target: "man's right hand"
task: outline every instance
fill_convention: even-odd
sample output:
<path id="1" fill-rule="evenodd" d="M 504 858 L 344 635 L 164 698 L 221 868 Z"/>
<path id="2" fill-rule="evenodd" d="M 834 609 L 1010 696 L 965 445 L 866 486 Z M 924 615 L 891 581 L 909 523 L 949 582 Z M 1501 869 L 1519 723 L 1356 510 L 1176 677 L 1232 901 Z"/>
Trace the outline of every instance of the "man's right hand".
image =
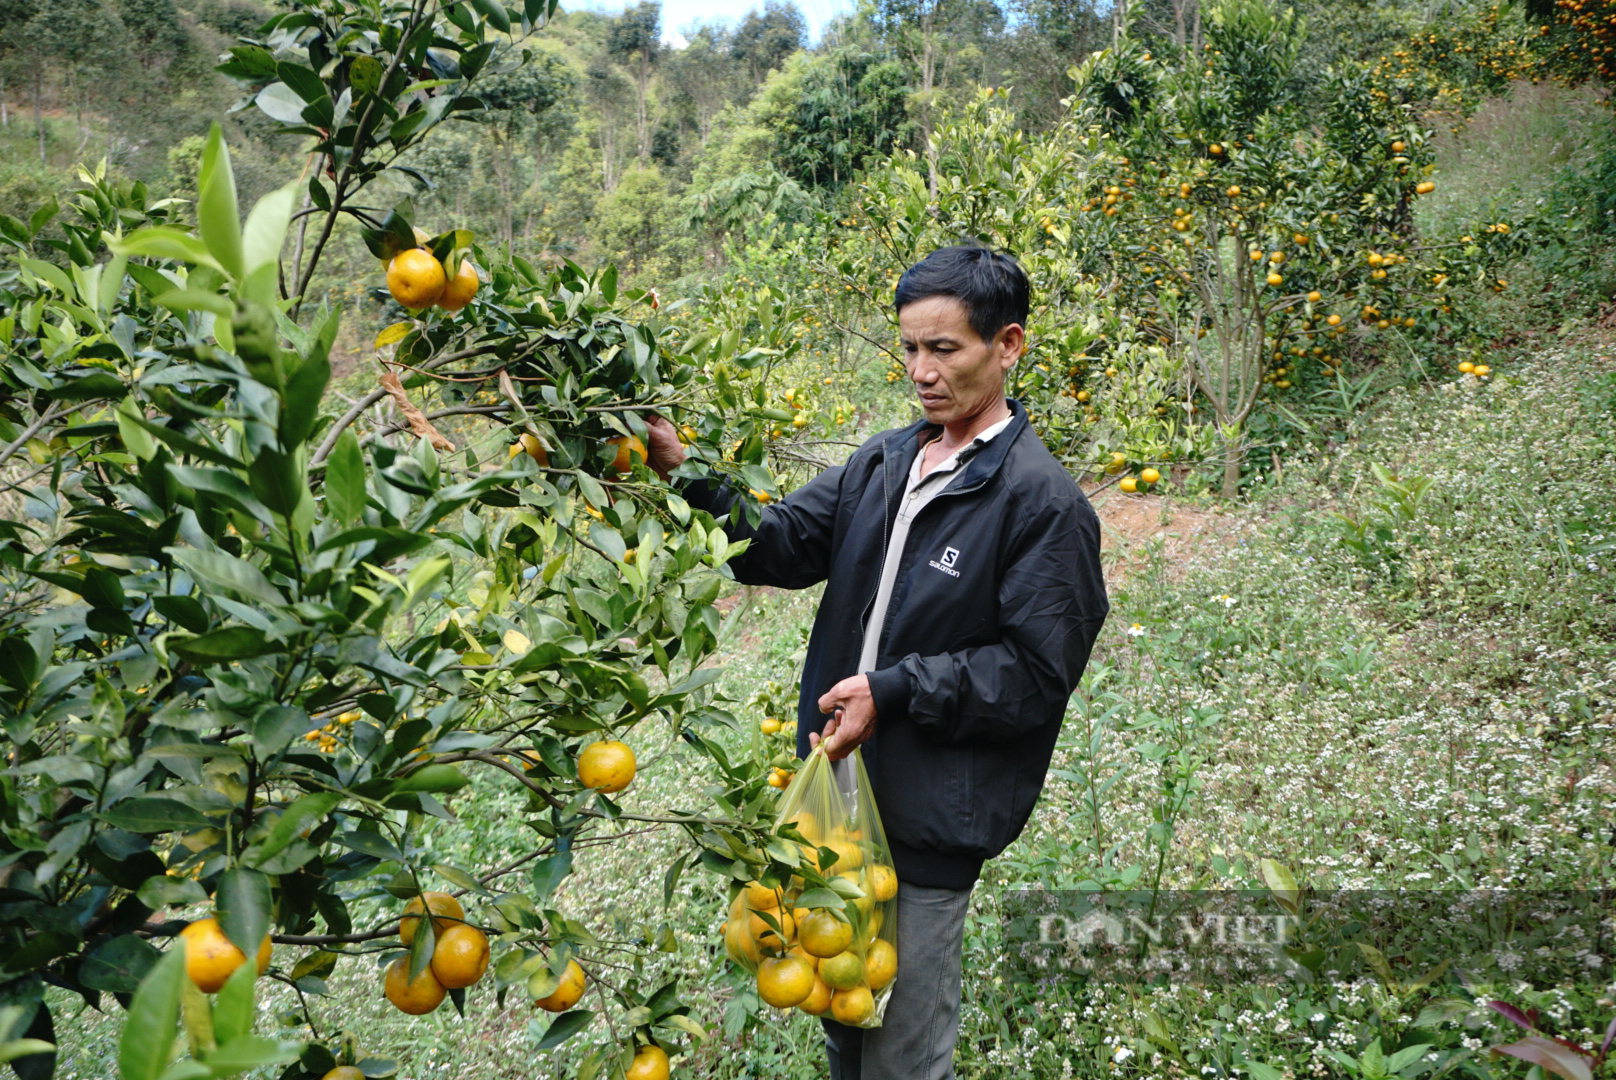
<path id="1" fill-rule="evenodd" d="M 666 418 L 654 415 L 647 419 L 646 424 L 648 439 L 648 456 L 647 465 L 666 482 L 671 472 L 686 460 L 686 455 L 675 428 Z"/>

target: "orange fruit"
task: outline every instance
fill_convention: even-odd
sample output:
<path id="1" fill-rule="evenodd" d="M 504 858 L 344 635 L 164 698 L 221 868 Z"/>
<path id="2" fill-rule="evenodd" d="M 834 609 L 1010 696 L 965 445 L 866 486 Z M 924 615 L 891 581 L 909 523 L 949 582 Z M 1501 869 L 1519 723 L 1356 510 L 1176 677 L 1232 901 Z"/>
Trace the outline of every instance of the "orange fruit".
<path id="1" fill-rule="evenodd" d="M 669 1076 L 669 1065 L 667 1053 L 657 1046 L 648 1044 L 637 1049 L 630 1066 L 624 1074 L 626 1080 L 666 1080 Z"/>
<path id="2" fill-rule="evenodd" d="M 771 910 L 779 906 L 780 897 L 778 891 L 759 882 L 753 881 L 746 884 L 740 896 L 744 896 L 746 905 L 755 910 Z"/>
<path id="3" fill-rule="evenodd" d="M 847 990 L 864 984 L 866 980 L 866 972 L 864 960 L 855 951 L 847 950 L 821 961 L 818 971 L 819 976 L 827 985 L 837 990 Z"/>
<path id="4" fill-rule="evenodd" d="M 1326 319 L 1327 324 L 1331 326 L 1336 326 L 1340 324 L 1342 318 L 1337 314 L 1331 314 Z"/>
<path id="5" fill-rule="evenodd" d="M 1278 287 L 1283 283 L 1283 279 L 1282 275 L 1276 272 L 1271 272 L 1266 277 L 1267 284 L 1274 287 Z"/>
<path id="6" fill-rule="evenodd" d="M 770 915 L 780 925 L 780 933 L 773 929 L 757 913 L 752 913 L 749 917 L 747 928 L 752 938 L 760 948 L 773 952 L 784 951 L 796 933 L 795 923 L 790 914 L 782 910 L 770 911 Z"/>
<path id="7" fill-rule="evenodd" d="M 833 865 L 834 869 L 840 872 L 855 870 L 862 866 L 864 860 L 862 848 L 855 842 L 851 840 L 843 840 L 833 839 L 824 844 L 838 855 Z"/>
<path id="8" fill-rule="evenodd" d="M 844 952 L 852 942 L 853 934 L 852 925 L 828 909 L 813 910 L 797 929 L 798 941 L 807 953 L 823 958 L 831 957 Z"/>
<path id="9" fill-rule="evenodd" d="M 582 997 L 587 984 L 585 973 L 576 961 L 570 959 L 556 989 L 546 997 L 537 999 L 533 1003 L 535 1007 L 558 1013 L 570 1010 Z"/>
<path id="10" fill-rule="evenodd" d="M 1119 482 L 1119 488 L 1126 493 L 1135 493 L 1137 490 L 1137 480 L 1130 476 L 1122 478 Z"/>
<path id="11" fill-rule="evenodd" d="M 647 451 L 644 443 L 636 436 L 617 436 L 607 440 L 608 444 L 617 447 L 616 456 L 607 471 L 615 475 L 622 475 L 628 473 L 632 466 L 632 460 L 636 455 L 643 464 L 647 459 Z"/>
<path id="12" fill-rule="evenodd" d="M 868 951 L 865 967 L 869 986 L 872 991 L 878 992 L 890 983 L 895 976 L 897 968 L 897 958 L 895 948 L 886 940 L 878 938 L 872 942 Z"/>
<path id="13" fill-rule="evenodd" d="M 1160 475 L 1159 471 L 1153 468 L 1145 468 L 1140 475 L 1140 480 L 1147 484 L 1156 484 L 1160 479 Z"/>
<path id="14" fill-rule="evenodd" d="M 783 957 L 765 959 L 760 966 L 757 975 L 757 985 L 760 998 L 768 1004 L 777 1008 L 790 1008 L 796 1006 L 808 997 L 818 981 L 814 969 L 802 957 L 789 954 Z"/>
<path id="15" fill-rule="evenodd" d="M 1312 291 L 1307 294 L 1308 301 L 1312 303 L 1318 303 L 1322 298 L 1322 294 L 1317 291 Z"/>
<path id="16" fill-rule="evenodd" d="M 746 921 L 735 919 L 726 922 L 724 932 L 726 955 L 734 962 L 744 967 L 754 968 L 758 965 L 761 955 L 758 944 L 750 932 Z"/>
<path id="17" fill-rule="evenodd" d="M 451 927 L 463 923 L 464 910 L 456 898 L 447 893 L 428 890 L 408 902 L 401 917 L 399 935 L 403 945 L 410 945 L 413 941 L 423 910 L 429 911 L 433 918 L 434 934 L 441 936 Z"/>
<path id="18" fill-rule="evenodd" d="M 437 302 L 439 306 L 446 311 L 457 312 L 465 308 L 480 289 L 480 279 L 475 268 L 469 259 L 461 258 L 455 278 L 447 280 Z"/>
<path id="19" fill-rule="evenodd" d="M 427 308 L 437 302 L 445 290 L 447 280 L 444 268 L 430 252 L 422 248 L 413 248 L 399 253 L 388 265 L 386 277 L 389 290 L 394 299 L 403 307 L 414 310 Z"/>
<path id="20" fill-rule="evenodd" d="M 446 989 L 464 988 L 475 984 L 487 970 L 490 959 L 489 943 L 486 934 L 476 928 L 462 923 L 451 926 L 438 936 L 430 963 L 433 974 Z"/>
<path id="21" fill-rule="evenodd" d="M 400 956 L 387 970 L 384 981 L 384 993 L 388 1000 L 401 1011 L 410 1015 L 423 1015 L 431 1012 L 440 1006 L 448 992 L 434 975 L 430 967 L 425 969 L 412 981 L 408 979 L 409 956 Z"/>
<path id="22" fill-rule="evenodd" d="M 820 979 L 816 976 L 813 988 L 805 999 L 797 1005 L 798 1009 L 810 1015 L 817 1016 L 822 1015 L 830 1006 L 834 991 Z"/>
<path id="23" fill-rule="evenodd" d="M 185 953 L 185 963 L 187 974 L 198 988 L 207 994 L 217 992 L 229 978 L 246 960 L 245 954 L 226 937 L 216 918 L 209 917 L 189 924 L 179 933 Z M 256 955 L 257 970 L 261 976 L 268 968 L 272 950 L 270 939 L 267 934 Z"/>
<path id="24" fill-rule="evenodd" d="M 337 1066 L 323 1075 L 322 1080 L 365 1080 L 364 1073 L 357 1066 Z"/>
<path id="25" fill-rule="evenodd" d="M 530 433 L 522 433 L 519 438 L 509 449 L 509 457 L 513 459 L 521 453 L 526 452 L 541 468 L 548 467 L 549 461 L 546 447 L 541 439 Z"/>
<path id="26" fill-rule="evenodd" d="M 579 780 L 582 785 L 609 794 L 618 792 L 629 786 L 635 775 L 636 763 L 633 751 L 621 741 L 609 740 L 590 744 L 579 754 L 577 767 Z"/>
<path id="27" fill-rule="evenodd" d="M 1434 190 L 1436 185 L 1430 181 L 1425 181 L 1417 184 L 1415 189 L 1417 194 L 1428 194 Z"/>
<path id="28" fill-rule="evenodd" d="M 838 990 L 833 995 L 831 1003 L 831 1014 L 838 1022 L 852 1026 L 860 1025 L 870 1019 L 874 1014 L 874 1000 L 868 987 L 859 986 L 848 990 Z"/>
<path id="29" fill-rule="evenodd" d="M 870 876 L 870 890 L 875 900 L 879 902 L 884 902 L 894 898 L 898 889 L 898 881 L 892 867 L 880 864 L 871 867 Z"/>

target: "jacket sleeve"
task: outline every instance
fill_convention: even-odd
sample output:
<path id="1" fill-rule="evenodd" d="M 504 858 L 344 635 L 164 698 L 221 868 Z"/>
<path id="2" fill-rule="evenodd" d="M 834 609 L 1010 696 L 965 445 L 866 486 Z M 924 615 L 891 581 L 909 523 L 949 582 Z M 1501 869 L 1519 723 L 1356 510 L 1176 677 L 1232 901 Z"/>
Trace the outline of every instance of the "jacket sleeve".
<path id="1" fill-rule="evenodd" d="M 728 563 L 737 581 L 747 585 L 764 585 L 795 590 L 819 583 L 828 576 L 835 523 L 846 467 L 829 468 L 776 504 L 763 507 L 760 521 L 755 527 L 748 521 L 736 490 L 715 480 L 697 480 L 681 489 L 688 503 L 717 517 L 730 514 L 724 528 L 729 540 L 750 539 L 748 550 Z"/>
<path id="2" fill-rule="evenodd" d="M 1109 608 L 1099 558 L 1099 522 L 1084 500 L 1073 500 L 1060 507 L 1046 506 L 1028 522 L 998 589 L 1001 640 L 997 643 L 931 656 L 911 654 L 887 668 L 867 673 L 878 718 L 906 715 L 938 743 L 1009 738 L 1026 733 L 1064 715 L 1069 695 L 1076 688 Z"/>

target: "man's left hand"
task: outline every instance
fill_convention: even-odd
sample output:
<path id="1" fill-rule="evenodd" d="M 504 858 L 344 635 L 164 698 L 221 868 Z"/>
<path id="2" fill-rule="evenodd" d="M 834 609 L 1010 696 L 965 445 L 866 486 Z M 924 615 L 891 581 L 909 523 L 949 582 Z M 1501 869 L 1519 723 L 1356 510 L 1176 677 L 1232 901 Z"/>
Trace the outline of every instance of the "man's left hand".
<path id="1" fill-rule="evenodd" d="M 823 734 L 827 756 L 832 760 L 841 760 L 874 734 L 877 716 L 867 676 L 861 674 L 840 681 L 819 699 L 818 705 L 822 713 L 835 713 L 825 726 Z M 820 740 L 819 734 L 809 733 L 810 746 L 816 746 Z"/>

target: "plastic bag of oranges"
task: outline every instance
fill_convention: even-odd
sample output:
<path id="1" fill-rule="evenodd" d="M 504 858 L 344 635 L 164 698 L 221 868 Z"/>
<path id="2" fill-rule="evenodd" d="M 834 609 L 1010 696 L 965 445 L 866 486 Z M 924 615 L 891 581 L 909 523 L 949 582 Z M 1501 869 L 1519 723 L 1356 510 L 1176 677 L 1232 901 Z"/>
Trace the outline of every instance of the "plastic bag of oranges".
<path id="1" fill-rule="evenodd" d="M 832 1018 L 848 1026 L 878 1028 L 897 973 L 896 926 L 897 880 L 860 752 L 833 763 L 816 747 L 780 801 L 768 865 L 734 894 L 723 930 L 728 957 L 756 976 L 759 995 L 767 1004 Z"/>

